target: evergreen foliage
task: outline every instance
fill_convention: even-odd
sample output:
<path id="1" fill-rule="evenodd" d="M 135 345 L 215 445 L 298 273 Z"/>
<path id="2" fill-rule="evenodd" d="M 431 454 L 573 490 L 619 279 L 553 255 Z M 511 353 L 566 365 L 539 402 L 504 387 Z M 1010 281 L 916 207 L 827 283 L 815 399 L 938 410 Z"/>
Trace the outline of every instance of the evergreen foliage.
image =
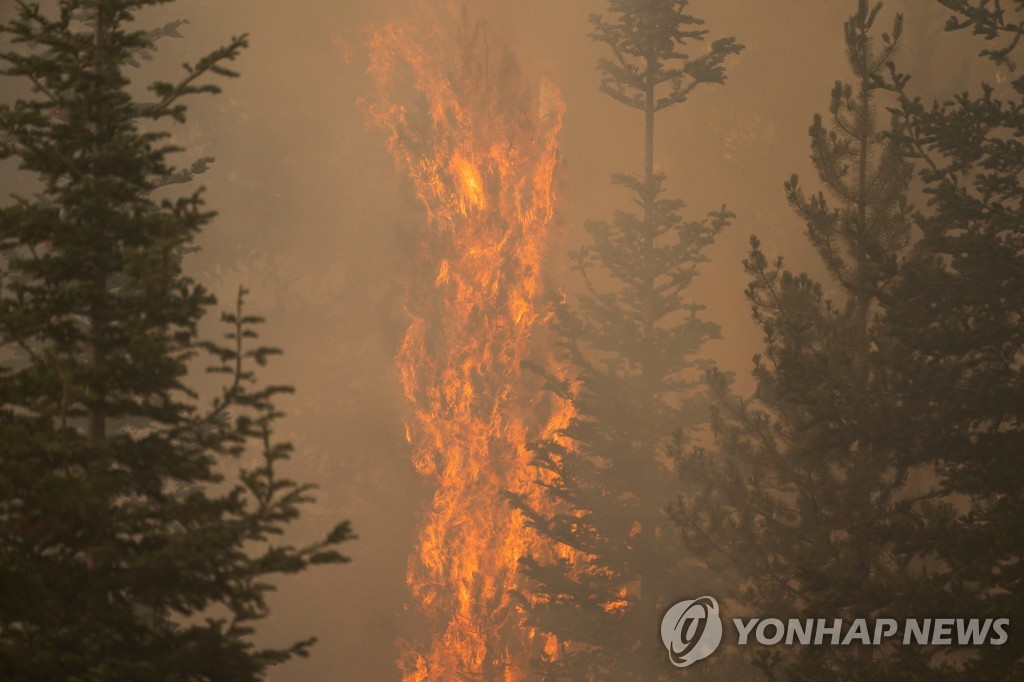
<path id="1" fill-rule="evenodd" d="M 891 81 L 901 96 L 898 111 L 907 153 L 916 156 L 929 205 L 915 217 L 923 236 L 905 263 L 898 287 L 893 291 L 886 329 L 902 343 L 906 424 L 917 436 L 913 447 L 920 457 L 933 457 L 941 491 L 921 532 L 921 557 L 937 566 L 927 586 L 949 612 L 984 618 L 1012 618 L 1024 608 L 1024 457 L 1024 188 L 1020 182 L 1024 150 L 1024 77 L 1014 74 L 1013 58 L 1024 31 L 1024 2 L 1005 3 L 946 0 L 942 4 L 954 12 L 946 26 L 951 31 L 967 29 L 987 42 L 980 55 L 994 63 L 996 83 L 984 83 L 947 101 L 928 104 L 909 94 L 908 77 L 893 69 Z M 1024 678 L 1024 641 L 1011 635 L 1006 645 L 941 651 L 962 660 L 969 679 L 1002 680 Z"/>
<path id="2" fill-rule="evenodd" d="M 698 489 L 680 498 L 676 513 L 686 539 L 706 552 L 712 567 L 734 576 L 741 588 L 735 598 L 752 614 L 782 618 L 867 618 L 915 616 L 904 611 L 922 573 L 908 544 L 914 542 L 920 510 L 931 490 L 920 482 L 920 463 L 907 456 L 907 433 L 894 387 L 899 384 L 891 341 L 876 320 L 891 295 L 902 255 L 911 237 L 911 208 L 905 199 L 913 173 L 892 133 L 878 125 L 877 102 L 888 94 L 885 77 L 902 33 L 902 18 L 897 15 L 891 32 L 877 38 L 874 27 L 882 6 L 861 0 L 845 26 L 844 37 L 853 83 L 836 82 L 829 106 L 829 126 L 819 114 L 810 126 L 811 158 L 823 190 L 808 195 L 795 175 L 785 183 L 786 195 L 831 282 L 827 285 L 784 268 L 782 257 L 771 263 L 755 237 L 743 266 L 751 279 L 746 291 L 755 321 L 763 332 L 764 352 L 754 357 L 755 395 L 745 400 L 729 392 L 730 377 L 717 369 L 708 373 L 716 448 L 681 450 L 678 459 L 682 479 Z M 749 648 L 768 679 L 821 679 L 854 680 L 908 679 L 926 669 L 926 661 L 916 649 L 855 646 Z"/>
<path id="3" fill-rule="evenodd" d="M 134 97 L 124 69 L 151 54 L 154 41 L 177 26 L 149 32 L 132 29 L 136 13 L 162 0 L 60 0 L 55 13 L 19 1 L 18 16 L 1 28 L 14 45 L 0 56 L 3 77 L 25 79 L 32 83 L 33 96 L 0 107 L 0 158 L 18 159 L 21 170 L 40 179 L 39 196 L 15 199 L 0 210 L 0 348 L 0 677 L 7 680 L 260 680 L 268 666 L 305 653 L 312 639 L 277 649 L 257 649 L 250 639 L 253 623 L 267 615 L 268 575 L 299 572 L 312 565 L 346 561 L 334 548 L 353 535 L 343 522 L 320 540 L 298 547 L 276 540 L 310 498 L 311 487 L 278 476 L 292 448 L 274 438 L 275 398 L 288 388 L 258 384 L 254 371 L 277 351 L 257 345 L 255 328 L 262 320 L 243 312 L 241 291 L 235 309 L 222 317 L 228 328 L 224 344 L 199 340 L 196 325 L 215 300 L 181 271 L 181 256 L 213 214 L 204 209 L 199 190 L 182 198 L 157 200 L 152 193 L 170 179 L 188 180 L 166 160 L 176 150 L 159 125 L 185 121 L 187 96 L 218 91 L 206 75 L 235 76 L 227 66 L 247 44 L 243 35 L 190 66 L 180 81 L 154 83 L 145 102 Z M 227 385 L 210 406 L 204 408 L 188 381 L 187 368 L 206 354 Z"/>
<path id="4" fill-rule="evenodd" d="M 547 651 L 542 666 L 544 680 L 654 680 L 672 669 L 657 633 L 662 612 L 679 594 L 683 561 L 676 533 L 665 510 L 676 492 L 666 448 L 673 439 L 707 418 L 692 397 L 701 344 L 718 336 L 718 327 L 700 317 L 701 306 L 687 299 L 687 289 L 705 258 L 703 251 L 733 216 L 723 208 L 700 221 L 682 219 L 683 202 L 665 196 L 665 175 L 654 172 L 654 132 L 657 113 L 683 102 L 699 85 L 724 82 L 724 63 L 742 48 L 731 37 L 707 43 L 701 20 L 686 13 L 686 0 L 613 0 L 606 15 L 592 17 L 594 39 L 607 45 L 611 56 L 600 61 L 601 89 L 615 100 L 644 114 L 644 154 L 641 174 L 614 174 L 612 184 L 627 190 L 639 211 L 618 211 L 611 220 L 586 223 L 591 242 L 573 256 L 585 290 L 573 304 L 561 306 L 556 323 L 566 381 L 551 376 L 550 387 L 570 401 L 576 415 L 560 435 L 536 446 L 536 465 L 542 472 L 555 512 L 543 512 L 518 501 L 534 527 L 564 550 L 561 558 L 530 557 L 524 562 L 529 596 L 526 602 L 529 622 L 558 640 L 558 651 Z"/>

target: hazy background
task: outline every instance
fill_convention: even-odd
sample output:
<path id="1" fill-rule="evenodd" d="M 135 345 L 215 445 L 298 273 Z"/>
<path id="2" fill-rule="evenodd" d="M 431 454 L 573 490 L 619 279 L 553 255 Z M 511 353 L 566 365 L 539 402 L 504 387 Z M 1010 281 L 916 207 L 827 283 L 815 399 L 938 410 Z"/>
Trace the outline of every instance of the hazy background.
<path id="1" fill-rule="evenodd" d="M 391 361 L 405 326 L 400 296 L 413 232 L 424 217 L 407 181 L 396 171 L 378 131 L 367 128 L 356 99 L 370 91 L 363 46 L 367 30 L 407 10 L 405 1 L 303 0 L 183 0 L 140 17 L 146 27 L 184 17 L 183 38 L 161 40 L 157 61 L 139 74 L 171 76 L 182 61 L 194 61 L 236 33 L 250 32 L 252 45 L 237 63 L 242 79 L 225 83 L 223 96 L 193 100 L 188 124 L 174 132 L 187 151 L 182 162 L 208 155 L 218 160 L 202 179 L 209 205 L 221 214 L 201 239 L 202 252 L 188 258 L 189 270 L 228 303 L 240 283 L 252 289 L 252 311 L 267 316 L 265 340 L 287 351 L 263 377 L 296 385 L 282 435 L 298 447 L 290 474 L 320 484 L 319 502 L 295 530 L 297 541 L 329 528 L 338 518 L 350 518 L 360 539 L 343 548 L 354 563 L 283 580 L 261 639 L 278 644 L 314 634 L 321 639 L 312 656 L 274 670 L 273 681 L 396 680 L 394 641 L 405 598 L 404 568 L 430 488 L 412 470 L 401 424 L 403 405 Z M 697 218 L 725 203 L 739 217 L 713 248 L 694 295 L 722 327 L 724 339 L 706 347 L 722 366 L 737 372 L 739 390 L 749 391 L 748 369 L 761 337 L 750 321 L 741 262 L 752 232 L 762 237 L 767 255 L 785 254 L 789 267 L 817 274 L 816 261 L 786 203 L 781 184 L 795 171 L 809 190 L 818 186 L 808 159 L 807 129 L 815 112 L 826 112 L 833 82 L 849 78 L 842 43 L 842 23 L 856 8 L 856 0 L 692 1 L 691 12 L 706 19 L 713 38 L 733 34 L 747 49 L 729 65 L 727 85 L 700 88 L 688 103 L 659 117 L 656 166 L 667 174 L 669 191 L 688 202 L 687 217 Z M 609 190 L 608 173 L 640 171 L 642 119 L 598 92 L 595 65 L 603 47 L 588 40 L 588 14 L 605 9 L 602 0 L 487 0 L 469 4 L 471 13 L 487 22 L 490 45 L 508 45 L 527 67 L 552 79 L 562 90 L 567 106 L 562 139 L 563 173 L 557 248 L 551 257 L 555 280 L 574 288 L 562 252 L 582 239 L 584 219 L 605 217 L 623 205 L 624 194 Z M 940 36 L 945 12 L 927 0 L 889 1 L 879 20 L 886 31 L 896 10 L 907 14 L 907 33 L 899 62 L 925 97 L 944 96 L 987 74 L 966 70 L 976 46 L 963 37 Z M 20 184 L 8 165 L 0 168 L 3 195 Z M 0 20 L 12 14 L 13 1 L 0 0 Z"/>

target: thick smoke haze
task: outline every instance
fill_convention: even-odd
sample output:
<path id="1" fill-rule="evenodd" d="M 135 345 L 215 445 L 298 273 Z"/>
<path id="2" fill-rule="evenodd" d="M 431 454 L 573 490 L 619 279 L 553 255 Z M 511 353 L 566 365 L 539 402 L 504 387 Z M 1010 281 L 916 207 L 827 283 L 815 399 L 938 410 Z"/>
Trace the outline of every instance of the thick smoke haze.
<path id="1" fill-rule="evenodd" d="M 261 0 L 182 0 L 139 17 L 144 26 L 185 18 L 181 39 L 162 39 L 154 63 L 141 66 L 140 75 L 171 75 L 180 62 L 195 60 L 233 35 L 248 33 L 252 44 L 235 65 L 242 78 L 223 83 L 223 95 L 192 100 L 188 123 L 174 131 L 182 165 L 205 155 L 217 160 L 201 178 L 208 204 L 220 215 L 200 239 L 202 252 L 189 256 L 188 268 L 226 304 L 241 283 L 251 290 L 252 312 L 267 316 L 264 340 L 286 352 L 270 366 L 265 379 L 295 385 L 282 435 L 297 447 L 288 474 L 318 484 L 318 502 L 292 531 L 296 540 L 313 537 L 343 517 L 351 520 L 359 539 L 342 547 L 353 563 L 282 579 L 259 640 L 279 644 L 313 634 L 320 639 L 311 656 L 273 670 L 275 682 L 397 680 L 395 638 L 402 629 L 406 562 L 431 488 L 413 471 L 403 429 L 403 401 L 392 362 L 406 325 L 401 296 L 417 227 L 426 219 L 408 181 L 396 170 L 380 131 L 368 126 L 358 100 L 370 91 L 365 45 L 368 30 L 406 12 L 411 0 L 266 2 Z M 854 0 L 792 0 L 715 2 L 694 0 L 693 13 L 704 18 L 713 38 L 732 35 L 747 48 L 728 64 L 725 86 L 705 86 L 659 121 L 655 166 L 667 174 L 669 194 L 687 201 L 686 217 L 697 219 L 725 204 L 738 217 L 715 243 L 692 296 L 722 328 L 722 340 L 707 345 L 705 353 L 736 375 L 738 392 L 750 392 L 749 363 L 761 340 L 743 293 L 747 281 L 741 265 L 752 233 L 762 238 L 767 256 L 784 255 L 789 268 L 821 276 L 801 224 L 788 207 L 781 185 L 793 172 L 817 189 L 806 133 L 815 112 L 825 112 L 834 81 L 850 78 L 842 42 L 842 22 L 857 8 Z M 560 212 L 550 260 L 550 279 L 571 293 L 577 286 L 564 253 L 582 241 L 584 220 L 607 217 L 628 199 L 608 184 L 609 173 L 639 171 L 642 122 L 599 92 L 595 66 L 604 49 L 590 40 L 588 15 L 606 9 L 602 0 L 487 0 L 467 5 L 473 17 L 486 21 L 489 45 L 508 48 L 528 68 L 561 88 L 566 105 L 561 147 Z M 966 61 L 975 47 L 959 37 L 940 36 L 945 14 L 930 3 L 892 0 L 882 12 L 883 26 L 899 11 L 906 14 L 907 34 L 897 62 L 914 76 L 913 87 L 927 98 L 945 96 L 966 84 Z M 16 186 L 10 166 L 3 166 L 0 180 Z M 0 20 L 11 14 L 9 0 L 0 0 Z"/>

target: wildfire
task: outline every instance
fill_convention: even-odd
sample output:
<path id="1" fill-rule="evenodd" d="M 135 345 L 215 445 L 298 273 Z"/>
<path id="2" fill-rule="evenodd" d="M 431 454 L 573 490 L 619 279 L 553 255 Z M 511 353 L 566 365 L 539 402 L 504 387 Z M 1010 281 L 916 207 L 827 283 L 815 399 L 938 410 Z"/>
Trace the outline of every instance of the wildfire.
<path id="1" fill-rule="evenodd" d="M 388 133 L 390 151 L 411 180 L 429 218 L 416 261 L 423 271 L 411 273 L 406 307 L 412 320 L 396 358 L 408 405 L 407 432 L 417 470 L 434 481 L 436 490 L 407 571 L 414 608 L 427 616 L 432 631 L 429 643 L 407 644 L 399 662 L 406 680 L 523 679 L 526 675 L 526 647 L 553 648 L 553 641 L 531 643 L 532 634 L 522 626 L 510 594 L 518 588 L 518 559 L 538 548 L 539 540 L 503 500 L 506 490 L 540 500 L 526 441 L 565 425 L 566 413 L 539 416 L 536 395 L 525 395 L 520 367 L 543 311 L 538 301 L 542 258 L 554 211 L 554 179 L 563 106 L 557 89 L 545 80 L 528 80 L 509 56 L 490 56 L 485 29 L 449 8 L 433 11 L 423 4 L 415 24 L 391 24 L 373 33 L 369 45 L 376 96 L 365 105 L 373 121 Z"/>

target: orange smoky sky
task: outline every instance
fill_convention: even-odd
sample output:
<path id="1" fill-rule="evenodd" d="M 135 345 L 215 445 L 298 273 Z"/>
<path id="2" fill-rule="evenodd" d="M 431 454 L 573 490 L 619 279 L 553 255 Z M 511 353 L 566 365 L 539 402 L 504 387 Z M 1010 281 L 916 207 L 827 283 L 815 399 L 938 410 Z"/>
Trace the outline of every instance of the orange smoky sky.
<path id="1" fill-rule="evenodd" d="M 171 74 L 182 61 L 193 61 L 235 34 L 250 33 L 251 46 L 236 64 L 242 78 L 223 84 L 223 95 L 193 100 L 188 122 L 174 130 L 183 163 L 205 155 L 217 160 L 202 178 L 209 206 L 219 212 L 188 264 L 194 275 L 226 301 L 241 282 L 251 289 L 253 312 L 267 316 L 266 340 L 286 351 L 270 368 L 267 379 L 295 385 L 283 434 L 297 445 L 291 475 L 319 484 L 318 502 L 294 530 L 295 539 L 311 538 L 341 518 L 350 518 L 360 539 L 343 547 L 353 563 L 280 580 L 271 618 L 259 629 L 261 641 L 280 643 L 315 634 L 320 639 L 311 656 L 272 670 L 275 682 L 398 680 L 396 643 L 409 597 L 405 577 L 422 510 L 431 497 L 430 483 L 415 473 L 403 424 L 405 405 L 394 361 L 409 322 L 403 303 L 404 282 L 417 253 L 413 240 L 426 218 L 411 181 L 395 167 L 382 129 L 369 126 L 359 101 L 371 92 L 366 40 L 372 28 L 409 12 L 407 0 L 360 2 L 353 0 L 180 0 L 139 16 L 144 26 L 185 18 L 181 39 L 163 39 L 154 62 L 143 65 L 138 75 Z M 669 193 L 686 201 L 685 215 L 697 219 L 726 204 L 738 217 L 712 248 L 692 296 L 722 328 L 722 339 L 708 344 L 705 353 L 736 374 L 738 391 L 748 393 L 750 360 L 762 341 L 750 318 L 741 263 L 751 234 L 761 236 L 767 256 L 784 255 L 790 269 L 821 275 L 800 223 L 787 206 L 782 184 L 794 172 L 816 188 L 806 132 L 815 113 L 826 110 L 834 81 L 848 78 L 841 24 L 856 8 L 855 0 L 692 1 L 691 12 L 705 19 L 712 37 L 733 36 L 747 48 L 728 64 L 725 86 L 706 86 L 658 120 L 656 167 L 667 175 Z M 545 268 L 550 279 L 570 293 L 576 286 L 565 253 L 583 240 L 583 222 L 626 207 L 627 198 L 607 181 L 612 172 L 637 172 L 642 162 L 642 120 L 599 92 L 596 64 L 603 47 L 590 41 L 588 15 L 605 10 L 601 0 L 483 0 L 467 4 L 470 14 L 485 22 L 490 45 L 507 47 L 528 69 L 556 85 L 566 106 L 559 140 L 559 197 Z M 925 98 L 948 96 L 966 83 L 973 46 L 960 37 L 941 36 L 945 13 L 933 3 L 893 0 L 884 4 L 883 25 L 898 11 L 906 14 L 907 34 L 898 61 Z M 3 186 L 18 185 L 11 166 L 0 167 Z M 10 15 L 12 3 L 0 2 L 0 20 Z"/>

